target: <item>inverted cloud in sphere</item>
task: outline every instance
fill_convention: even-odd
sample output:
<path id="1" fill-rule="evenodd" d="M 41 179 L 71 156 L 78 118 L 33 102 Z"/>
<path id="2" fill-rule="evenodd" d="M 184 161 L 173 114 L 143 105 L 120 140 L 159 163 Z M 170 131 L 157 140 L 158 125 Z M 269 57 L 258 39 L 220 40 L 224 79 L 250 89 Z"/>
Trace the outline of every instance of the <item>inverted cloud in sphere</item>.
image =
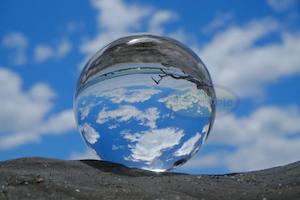
<path id="1" fill-rule="evenodd" d="M 126 131 L 122 132 L 123 138 L 136 143 L 134 144 L 129 144 L 132 153 L 127 159 L 134 161 L 144 161 L 150 164 L 154 159 L 159 157 L 162 153 L 162 151 L 175 146 L 179 143 L 184 134 L 183 130 L 170 127 L 167 128 L 157 129 L 152 129 L 147 131 L 143 131 L 141 134 L 137 133 L 130 133 Z"/>
<path id="2" fill-rule="evenodd" d="M 99 112 L 97 120 L 97 123 L 102 124 L 110 121 L 114 122 L 117 126 L 116 122 L 126 122 L 132 119 L 135 120 L 139 121 L 141 125 L 147 126 L 151 128 L 155 128 L 156 126 L 156 121 L 159 117 L 159 112 L 157 108 L 153 107 L 149 108 L 144 111 L 142 111 L 135 107 L 130 105 L 123 105 L 116 109 L 112 110 L 108 110 L 104 108 Z"/>
<path id="3" fill-rule="evenodd" d="M 94 128 L 89 125 L 89 124 L 86 123 L 79 127 L 79 129 L 80 129 L 82 133 L 84 138 L 86 139 L 88 143 L 93 144 L 94 144 L 99 140 L 100 136 L 100 135 Z"/>

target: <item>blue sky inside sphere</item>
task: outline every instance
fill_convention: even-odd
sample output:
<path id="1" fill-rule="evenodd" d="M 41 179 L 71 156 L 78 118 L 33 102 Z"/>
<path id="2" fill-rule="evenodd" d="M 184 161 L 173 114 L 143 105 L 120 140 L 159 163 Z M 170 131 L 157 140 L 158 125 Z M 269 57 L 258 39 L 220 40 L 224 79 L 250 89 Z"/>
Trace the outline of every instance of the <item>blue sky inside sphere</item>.
<path id="1" fill-rule="evenodd" d="M 133 67 L 137 65 L 133 64 L 127 64 L 121 69 L 128 69 L 126 73 L 117 70 L 91 79 L 85 86 L 79 87 L 76 95 L 75 102 L 76 121 L 85 142 L 99 158 L 131 167 L 140 168 L 155 171 L 165 171 L 177 166 L 181 163 L 185 162 L 198 152 L 201 146 L 205 141 L 214 118 L 214 96 L 209 96 L 208 92 L 204 89 L 198 88 L 196 84 L 183 78 L 179 79 L 181 75 L 170 72 L 175 78 L 170 75 L 163 77 L 158 83 L 152 80 L 162 74 L 158 74 L 161 65 L 153 65 L 158 67 L 150 70 L 146 63 L 133 72 Z"/>
<path id="2" fill-rule="evenodd" d="M 238 98 L 238 103 L 231 112 L 217 116 L 212 130 L 207 141 L 194 157 L 177 171 L 195 174 L 204 173 L 218 174 L 231 172 L 256 170 L 285 164 L 299 160 L 300 144 L 300 88 L 300 4 L 297 0 L 231 1 L 172 1 L 101 0 L 85 1 L 45 1 L 31 0 L 25 1 L 5 0 L 0 3 L 0 160 L 12 159 L 27 156 L 39 156 L 64 159 L 74 159 L 95 158 L 95 154 L 87 149 L 76 127 L 73 112 L 73 97 L 77 79 L 83 66 L 94 53 L 106 44 L 120 37 L 138 32 L 147 32 L 172 37 L 180 41 L 195 51 L 206 65 L 210 73 L 215 86 L 229 91 Z"/>

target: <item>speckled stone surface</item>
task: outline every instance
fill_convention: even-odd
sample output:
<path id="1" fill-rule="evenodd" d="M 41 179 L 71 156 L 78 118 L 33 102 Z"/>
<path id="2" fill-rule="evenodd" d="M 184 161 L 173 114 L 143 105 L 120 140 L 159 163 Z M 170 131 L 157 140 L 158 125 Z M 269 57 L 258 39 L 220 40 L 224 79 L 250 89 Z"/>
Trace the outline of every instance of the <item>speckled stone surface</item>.
<path id="1" fill-rule="evenodd" d="M 121 165 L 100 161 L 89 160 L 79 161 L 71 161 L 57 160 L 42 158 L 23 158 L 21 159 L 5 161 L 0 162 L 0 199 L 95 199 L 104 199 L 111 200 L 120 199 L 124 200 L 145 199 L 175 200 L 180 199 L 187 200 L 191 199 L 208 200 L 224 200 L 245 199 L 274 200 L 281 199 L 296 200 L 300 200 L 300 162 L 295 163 L 285 166 L 255 172 L 220 175 L 192 175 L 173 173 L 161 173 L 159 174 L 147 171 L 127 168 Z"/>

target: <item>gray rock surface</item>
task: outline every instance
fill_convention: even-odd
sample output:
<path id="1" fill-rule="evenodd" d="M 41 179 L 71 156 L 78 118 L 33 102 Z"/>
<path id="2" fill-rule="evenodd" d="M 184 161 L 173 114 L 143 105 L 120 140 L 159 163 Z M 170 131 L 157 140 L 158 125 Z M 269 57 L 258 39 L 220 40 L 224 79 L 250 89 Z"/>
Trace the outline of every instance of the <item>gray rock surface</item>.
<path id="1" fill-rule="evenodd" d="M 145 199 L 166 199 L 175 200 L 180 199 L 187 200 L 191 199 L 208 200 L 225 200 L 244 199 L 275 200 L 279 199 L 288 200 L 300 200 L 300 162 L 281 167 L 274 168 L 255 172 L 230 174 L 224 175 L 193 175 L 173 173 L 157 173 L 136 169 L 130 169 L 121 165 L 100 161 L 91 160 L 73 161 L 56 160 L 43 158 L 24 158 L 20 159 L 0 162 L 0 199 L 91 199 L 104 199 L 111 200 L 120 199 L 124 200 Z"/>

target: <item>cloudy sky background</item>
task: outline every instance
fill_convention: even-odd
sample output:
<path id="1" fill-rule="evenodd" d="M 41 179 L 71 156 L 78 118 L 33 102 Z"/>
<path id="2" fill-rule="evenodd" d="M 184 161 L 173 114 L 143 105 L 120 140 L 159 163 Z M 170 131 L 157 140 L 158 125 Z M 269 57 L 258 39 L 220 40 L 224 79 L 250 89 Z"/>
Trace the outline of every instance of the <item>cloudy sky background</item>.
<path id="1" fill-rule="evenodd" d="M 174 37 L 190 47 L 197 53 L 207 66 L 216 85 L 229 90 L 239 97 L 239 103 L 236 109 L 224 116 L 216 118 L 215 124 L 207 142 L 199 153 L 179 171 L 194 173 L 221 173 L 261 169 L 300 160 L 300 20 L 300 3 L 296 0 L 232 1 L 182 1 L 178 0 L 168 1 L 107 0 L 77 1 L 45 1 L 31 0 L 25 1 L 5 0 L 0 3 L 0 160 L 11 159 L 26 156 L 42 156 L 65 159 L 75 159 L 93 157 L 92 153 L 87 151 L 74 123 L 72 105 L 75 84 L 81 68 L 88 58 L 105 44 L 119 37 L 137 32 L 147 32 Z"/>

